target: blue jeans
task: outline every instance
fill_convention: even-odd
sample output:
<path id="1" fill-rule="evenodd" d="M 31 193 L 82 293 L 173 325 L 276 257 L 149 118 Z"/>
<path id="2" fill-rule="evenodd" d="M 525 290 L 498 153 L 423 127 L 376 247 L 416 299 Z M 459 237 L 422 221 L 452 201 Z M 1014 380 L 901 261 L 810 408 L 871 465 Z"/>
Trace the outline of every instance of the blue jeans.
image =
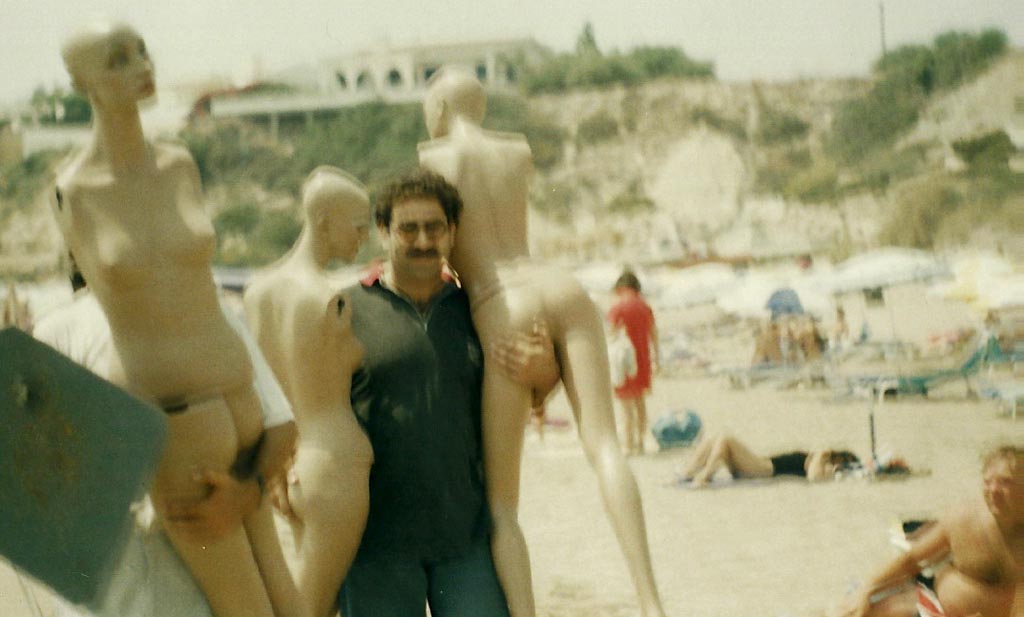
<path id="1" fill-rule="evenodd" d="M 432 617 L 508 617 L 508 607 L 495 570 L 488 537 L 476 541 L 461 557 L 432 561 L 427 561 L 408 557 L 384 555 L 357 556 L 338 595 L 338 605 L 344 617 L 425 617 L 425 607 L 429 602 Z"/>

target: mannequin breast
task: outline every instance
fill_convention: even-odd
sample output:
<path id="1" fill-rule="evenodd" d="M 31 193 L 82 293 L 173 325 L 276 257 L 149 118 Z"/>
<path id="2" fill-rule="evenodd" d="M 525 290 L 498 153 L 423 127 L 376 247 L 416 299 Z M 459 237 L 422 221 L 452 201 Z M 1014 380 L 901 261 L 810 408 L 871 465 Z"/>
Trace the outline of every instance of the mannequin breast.
<path id="1" fill-rule="evenodd" d="M 83 169 L 63 181 L 59 194 L 59 214 L 67 243 L 109 320 L 114 344 L 110 378 L 157 400 L 188 398 L 190 393 L 212 394 L 249 381 L 250 365 L 243 344 L 221 314 L 210 266 L 216 242 L 212 224 L 205 213 L 191 161 L 158 154 L 155 170 L 116 178 L 105 172 Z"/>

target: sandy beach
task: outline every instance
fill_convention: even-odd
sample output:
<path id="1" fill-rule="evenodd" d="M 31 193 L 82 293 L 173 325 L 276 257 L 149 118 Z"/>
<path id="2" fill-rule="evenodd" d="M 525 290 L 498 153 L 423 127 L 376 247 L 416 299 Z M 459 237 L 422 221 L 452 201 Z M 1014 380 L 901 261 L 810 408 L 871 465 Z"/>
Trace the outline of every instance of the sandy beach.
<path id="1" fill-rule="evenodd" d="M 719 488 L 693 490 L 676 486 L 677 473 L 692 448 L 630 458 L 643 496 L 653 563 L 668 615 L 730 616 L 763 615 L 795 617 L 821 615 L 895 549 L 889 544 L 888 529 L 900 517 L 934 516 L 956 499 L 980 494 L 979 456 L 988 446 L 1002 441 L 1024 441 L 1024 421 L 1013 422 L 990 401 L 965 400 L 963 384 L 955 384 L 930 398 L 887 401 L 875 410 L 878 442 L 923 473 L 903 480 L 875 481 L 852 479 L 813 485 L 798 481 L 751 484 L 737 483 Z M 531 435 L 524 460 L 522 522 L 530 549 L 539 614 L 552 617 L 575 615 L 625 616 L 638 614 L 628 576 L 602 509 L 594 480 L 572 431 L 547 434 L 543 444 Z M 871 451 L 867 401 L 836 402 L 828 389 L 778 390 L 768 383 L 748 390 L 732 390 L 723 378 L 658 378 L 648 407 L 656 414 L 679 407 L 696 409 L 707 427 L 733 431 L 766 455 L 794 448 L 847 446 L 863 456 Z M 559 416 L 564 399 L 553 404 L 551 412 Z"/>
<path id="2" fill-rule="evenodd" d="M 667 614 L 712 617 L 759 616 L 786 617 L 821 616 L 893 551 L 888 530 L 899 518 L 935 516 L 955 500 L 980 495 L 980 457 L 987 448 L 1003 442 L 1024 443 L 1024 418 L 1014 421 L 992 400 L 968 397 L 964 381 L 957 378 L 932 391 L 928 398 L 907 397 L 876 404 L 874 411 L 878 451 L 902 457 L 916 473 L 906 479 L 879 481 L 856 478 L 811 485 L 797 480 L 733 484 L 699 491 L 679 486 L 677 474 L 693 448 L 686 447 L 659 453 L 653 437 L 647 436 L 647 454 L 629 459 L 641 490 L 654 569 Z M 598 494 L 596 479 L 585 460 L 564 394 L 557 391 L 548 405 L 549 424 L 542 441 L 531 428 L 525 446 L 522 480 L 521 522 L 530 549 L 538 614 L 543 617 L 620 617 L 638 615 L 633 587 Z M 648 407 L 652 420 L 668 410 L 693 409 L 707 428 L 732 432 L 765 456 L 793 449 L 843 447 L 870 456 L 869 401 L 839 397 L 827 386 L 780 388 L 768 381 L 743 390 L 731 387 L 728 380 L 692 365 L 656 376 Z M 710 327 L 710 315 L 692 310 L 658 316 L 662 336 L 684 331 L 696 347 L 722 364 L 741 366 L 749 358 L 750 340 L 741 326 Z M 0 564 L 0 616 L 35 617 L 17 578 Z M 1011 376 L 1006 366 L 993 375 L 984 369 L 986 379 Z M 45 596 L 41 601 L 42 615 L 52 614 Z M 954 365 L 955 357 L 938 358 Z"/>
<path id="3" fill-rule="evenodd" d="M 892 551 L 887 530 L 898 517 L 935 515 L 954 500 L 980 493 L 979 455 L 990 445 L 1004 441 L 1024 442 L 1024 419 L 1014 422 L 989 400 L 966 400 L 962 382 L 935 393 L 931 399 L 910 398 L 886 402 L 875 410 L 879 446 L 905 458 L 912 468 L 928 472 L 904 480 L 874 481 L 855 479 L 812 485 L 797 481 L 733 485 L 699 491 L 676 486 L 676 473 L 691 451 L 688 447 L 655 454 L 653 438 L 648 439 L 649 454 L 629 459 L 642 492 L 655 573 L 668 615 L 718 617 L 757 615 L 796 617 L 821 615 Z M 598 495 L 596 483 L 572 427 L 548 426 L 543 442 L 531 431 L 524 454 L 522 523 L 530 549 L 539 616 L 549 617 L 583 616 L 622 617 L 638 614 L 631 583 Z M 779 390 L 769 383 L 746 390 L 733 390 L 723 377 L 658 377 L 648 404 L 654 417 L 668 409 L 696 409 L 707 427 L 732 431 L 744 437 L 755 450 L 772 453 L 794 447 L 847 446 L 864 455 L 870 451 L 867 401 L 837 402 L 828 388 Z M 7 573 L 0 577 L 0 614 L 11 617 L 32 616 L 16 581 Z M 548 412 L 554 420 L 571 417 L 564 395 L 558 393 L 552 400 Z"/>

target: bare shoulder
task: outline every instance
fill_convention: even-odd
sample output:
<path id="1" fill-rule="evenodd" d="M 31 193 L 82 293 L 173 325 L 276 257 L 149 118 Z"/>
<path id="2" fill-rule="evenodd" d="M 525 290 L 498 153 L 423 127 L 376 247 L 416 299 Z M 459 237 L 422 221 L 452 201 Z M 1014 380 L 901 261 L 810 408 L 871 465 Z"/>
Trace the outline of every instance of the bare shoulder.
<path id="1" fill-rule="evenodd" d="M 443 151 L 448 148 L 453 144 L 453 140 L 449 137 L 440 137 L 418 142 L 417 147 L 418 152 L 422 155 L 426 153 L 435 153 L 439 151 Z"/>
<path id="2" fill-rule="evenodd" d="M 528 142 L 524 134 L 518 133 L 489 130 L 485 130 L 482 134 L 495 141 L 502 142 L 509 146 L 516 147 L 524 147 L 529 150 Z"/>
<path id="3" fill-rule="evenodd" d="M 288 277 L 282 276 L 279 268 L 271 266 L 258 271 L 252 275 L 245 288 L 243 295 L 243 302 L 247 310 L 251 308 L 257 308 L 270 300 L 276 295 L 275 290 L 282 291 L 282 285 L 288 285 Z"/>
<path id="4" fill-rule="evenodd" d="M 949 536 L 955 536 L 976 529 L 990 518 L 990 514 L 983 500 L 975 498 L 961 501 L 950 506 L 939 516 L 937 523 Z"/>
<path id="5" fill-rule="evenodd" d="M 196 164 L 191 154 L 183 141 L 176 139 L 162 138 L 152 142 L 152 146 L 158 168 L 172 170 L 186 170 L 190 172 L 199 172 Z"/>
<path id="6" fill-rule="evenodd" d="M 71 152 L 58 163 L 55 172 L 55 183 L 58 193 L 69 195 L 85 187 L 96 184 L 99 170 L 92 162 L 86 151 L 81 148 Z"/>

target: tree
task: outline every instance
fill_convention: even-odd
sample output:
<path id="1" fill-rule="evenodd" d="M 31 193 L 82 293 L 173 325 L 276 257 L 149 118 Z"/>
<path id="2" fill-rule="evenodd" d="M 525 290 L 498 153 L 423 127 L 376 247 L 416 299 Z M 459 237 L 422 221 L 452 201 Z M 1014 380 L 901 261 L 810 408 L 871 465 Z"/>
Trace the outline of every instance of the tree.
<path id="1" fill-rule="evenodd" d="M 577 39 L 576 46 L 576 54 L 581 57 L 600 57 L 601 53 L 597 44 L 592 25 L 590 22 L 586 22 L 581 33 Z"/>

